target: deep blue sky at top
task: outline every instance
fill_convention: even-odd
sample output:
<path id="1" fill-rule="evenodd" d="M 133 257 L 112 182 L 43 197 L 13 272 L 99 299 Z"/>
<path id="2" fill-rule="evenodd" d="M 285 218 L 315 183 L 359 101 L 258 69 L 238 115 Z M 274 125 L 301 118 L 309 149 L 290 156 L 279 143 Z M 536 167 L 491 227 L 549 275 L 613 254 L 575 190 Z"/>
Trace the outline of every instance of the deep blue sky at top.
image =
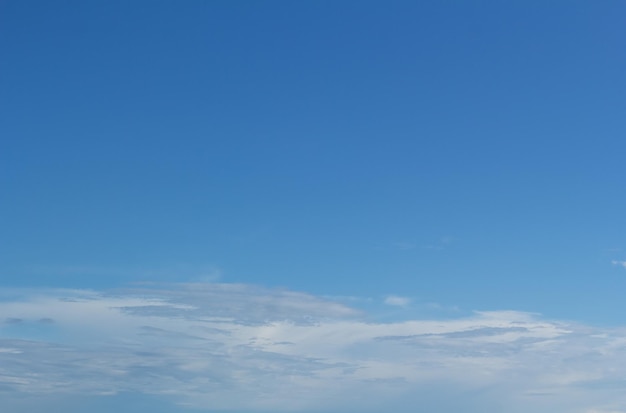
<path id="1" fill-rule="evenodd" d="M 615 309 L 623 309 L 624 271 L 610 261 L 626 259 L 624 165 L 626 146 L 626 3 L 619 1 L 402 1 L 382 2 L 360 1 L 6 1 L 0 1 L 0 249 L 1 285 L 108 287 L 135 281 L 186 281 L 220 268 L 224 281 L 279 286 L 321 294 L 374 296 L 391 292 L 470 309 L 507 308 L 610 321 Z"/>

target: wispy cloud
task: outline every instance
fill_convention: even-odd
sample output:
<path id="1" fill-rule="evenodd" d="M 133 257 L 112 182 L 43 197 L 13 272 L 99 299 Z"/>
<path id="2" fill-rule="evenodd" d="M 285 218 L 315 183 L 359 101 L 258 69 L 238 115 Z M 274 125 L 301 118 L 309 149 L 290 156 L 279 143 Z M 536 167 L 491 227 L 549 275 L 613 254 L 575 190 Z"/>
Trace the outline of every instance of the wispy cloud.
<path id="1" fill-rule="evenodd" d="M 438 239 L 436 243 L 425 245 L 424 244 L 424 248 L 429 249 L 438 250 L 442 250 L 449 246 L 454 240 L 454 238 L 449 236 L 445 236 Z"/>
<path id="2" fill-rule="evenodd" d="M 596 408 L 588 410 L 584 413 L 626 413 L 626 410 L 622 410 L 606 409 L 597 409 Z"/>
<path id="3" fill-rule="evenodd" d="M 410 304 L 411 300 L 410 298 L 394 295 L 389 295 L 385 297 L 384 302 L 386 304 L 392 306 L 404 307 Z"/>
<path id="4" fill-rule="evenodd" d="M 390 244 L 390 248 L 395 249 L 393 250 L 408 251 L 418 249 L 418 248 L 430 250 L 443 250 L 452 244 L 455 239 L 453 237 L 445 236 L 428 242 L 423 244 L 413 241 L 405 240 L 397 241 Z"/>
<path id="5" fill-rule="evenodd" d="M 476 312 L 468 317 L 443 320 L 421 319 L 379 323 L 345 304 L 299 292 L 266 289 L 249 285 L 199 283 L 171 285 L 152 285 L 117 291 L 30 290 L 0 302 L 0 374 L 0 396 L 4 400 L 26 396 L 30 399 L 84 395 L 113 395 L 125 392 L 139 393 L 210 411 L 215 410 L 278 411 L 337 411 L 342 409 L 414 411 L 413 405 L 429 410 L 460 409 L 485 412 L 621 412 L 626 404 L 626 331 L 547 320 L 535 314 L 507 311 Z M 407 299 L 390 295 L 388 299 L 398 305 Z"/>
<path id="6" fill-rule="evenodd" d="M 620 266 L 624 268 L 626 268 L 626 261 L 620 260 L 612 260 L 612 262 L 611 262 L 613 265 Z"/>
<path id="7" fill-rule="evenodd" d="M 416 244 L 412 242 L 400 241 L 401 242 L 396 242 L 393 244 L 394 248 L 405 251 L 414 249 L 418 246 Z"/>

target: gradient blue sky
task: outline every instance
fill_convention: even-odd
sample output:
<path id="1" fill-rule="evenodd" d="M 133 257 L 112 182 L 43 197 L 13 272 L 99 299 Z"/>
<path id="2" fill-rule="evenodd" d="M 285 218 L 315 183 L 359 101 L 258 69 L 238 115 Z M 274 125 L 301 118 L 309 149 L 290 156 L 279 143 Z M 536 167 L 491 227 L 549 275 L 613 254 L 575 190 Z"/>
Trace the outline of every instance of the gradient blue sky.
<path id="1" fill-rule="evenodd" d="M 583 413 L 626 412 L 625 383 L 612 377 L 626 372 L 625 328 L 626 252 L 626 204 L 624 156 L 626 149 L 626 4 L 622 1 L 30 1 L 0 0 L 0 357 L 0 390 L 12 395 L 9 413 L 37 411 L 44 405 L 65 412 L 151 409 L 156 412 L 279 411 L 348 412 L 363 392 L 371 396 L 363 407 L 409 411 L 459 411 L 448 395 L 454 394 L 467 412 L 529 411 L 572 412 L 572 394 L 582 395 L 575 406 Z M 417 377 L 401 368 L 427 345 L 414 338 L 440 336 L 448 340 L 429 360 L 440 365 L 414 367 L 443 373 Z M 61 348 L 103 363 L 126 359 L 110 377 L 95 366 L 67 360 Z M 199 328 L 220 350 L 206 355 L 191 344 Z M 559 368 L 548 368 L 536 337 L 557 348 Z M 300 377 L 273 387 L 260 384 L 269 370 L 283 379 L 296 370 Z M 154 346 L 162 365 L 156 366 L 133 346 Z M 304 345 L 315 337 L 338 341 L 329 351 Z M 466 380 L 473 362 L 484 367 L 489 380 Z M 206 331 L 226 322 L 219 340 Z M 340 325 L 356 342 L 331 332 Z M 529 388 L 549 376 L 545 391 Z M 103 322 L 107 332 L 89 330 L 90 324 Z M 192 368 L 186 368 L 199 359 L 216 361 Z M 442 360 L 460 360 L 458 370 Z M 578 377 L 595 365 L 593 377 Z M 490 355 L 467 362 L 468 354 Z M 142 375 L 137 365 L 156 369 Z M 257 356 L 236 353 L 246 347 Z"/>

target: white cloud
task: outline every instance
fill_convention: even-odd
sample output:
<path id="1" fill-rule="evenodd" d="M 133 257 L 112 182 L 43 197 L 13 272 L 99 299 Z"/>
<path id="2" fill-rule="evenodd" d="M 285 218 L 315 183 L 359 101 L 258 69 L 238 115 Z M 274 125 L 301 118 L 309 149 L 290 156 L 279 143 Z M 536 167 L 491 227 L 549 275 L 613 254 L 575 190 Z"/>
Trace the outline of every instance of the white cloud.
<path id="1" fill-rule="evenodd" d="M 525 412 L 617 412 L 620 408 L 598 409 L 602 405 L 626 406 L 626 330 L 607 329 L 543 319 L 539 315 L 512 311 L 482 311 L 467 317 L 442 320 L 422 319 L 380 323 L 343 304 L 299 292 L 265 289 L 245 284 L 146 285 L 141 288 L 104 292 L 63 290 L 25 291 L 0 301 L 0 397 L 6 400 L 17 397 L 39 398 L 133 392 L 171 399 L 180 404 L 210 410 L 284 411 L 381 410 L 411 411 L 416 402 L 428 411 L 438 411 Z M 404 298 L 395 297 L 397 306 Z"/>
<path id="2" fill-rule="evenodd" d="M 393 244 L 394 247 L 400 250 L 406 251 L 411 250 L 416 248 L 417 246 L 416 244 L 412 242 L 401 241 Z"/>
<path id="3" fill-rule="evenodd" d="M 626 261 L 616 260 L 612 260 L 612 264 L 615 265 L 620 266 L 624 268 L 626 268 Z"/>
<path id="4" fill-rule="evenodd" d="M 384 303 L 391 306 L 395 306 L 404 307 L 410 304 L 411 300 L 408 298 L 395 295 L 389 295 L 384 298 Z"/>
<path id="5" fill-rule="evenodd" d="M 626 410 L 622 410 L 606 409 L 598 409 L 595 408 L 588 410 L 584 413 L 626 413 Z"/>

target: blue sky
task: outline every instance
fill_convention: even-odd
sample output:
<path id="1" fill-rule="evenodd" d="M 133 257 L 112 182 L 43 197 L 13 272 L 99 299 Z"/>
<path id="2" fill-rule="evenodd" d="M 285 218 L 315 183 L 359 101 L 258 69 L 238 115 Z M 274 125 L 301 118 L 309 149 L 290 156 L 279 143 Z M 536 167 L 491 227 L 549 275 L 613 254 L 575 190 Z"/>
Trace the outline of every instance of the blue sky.
<path id="1" fill-rule="evenodd" d="M 353 409 L 422 411 L 538 412 L 625 413 L 626 335 L 624 328 L 626 265 L 624 172 L 626 93 L 626 5 L 620 1 L 429 1 L 211 1 L 0 1 L 0 360 L 0 390 L 10 402 L 9 412 L 39 411 L 44 406 L 66 412 L 151 409 L 164 412 L 344 412 Z"/>

